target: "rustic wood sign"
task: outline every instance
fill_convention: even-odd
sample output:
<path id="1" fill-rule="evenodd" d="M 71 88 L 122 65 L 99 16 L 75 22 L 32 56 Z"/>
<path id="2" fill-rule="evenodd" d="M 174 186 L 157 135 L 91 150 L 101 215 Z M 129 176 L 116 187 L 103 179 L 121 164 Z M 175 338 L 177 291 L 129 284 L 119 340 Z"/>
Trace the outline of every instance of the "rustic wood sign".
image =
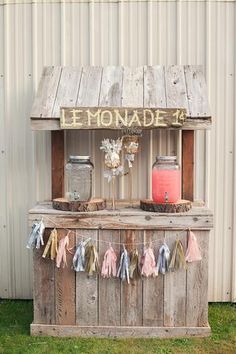
<path id="1" fill-rule="evenodd" d="M 61 129 L 119 129 L 135 127 L 142 129 L 165 128 L 175 128 L 182 127 L 184 122 L 186 119 L 186 109 L 178 108 L 180 109 L 162 108 L 120 108 L 112 107 L 114 108 L 106 107 L 77 107 L 75 108 L 61 108 L 60 113 L 60 125 Z"/>

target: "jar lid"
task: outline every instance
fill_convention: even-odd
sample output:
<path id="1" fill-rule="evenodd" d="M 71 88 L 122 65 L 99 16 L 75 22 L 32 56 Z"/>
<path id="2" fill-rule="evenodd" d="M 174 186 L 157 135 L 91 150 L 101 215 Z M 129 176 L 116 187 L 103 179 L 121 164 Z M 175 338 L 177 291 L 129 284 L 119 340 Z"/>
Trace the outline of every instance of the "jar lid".
<path id="1" fill-rule="evenodd" d="M 158 156 L 157 155 L 156 160 L 163 161 L 176 161 L 177 160 L 177 156 Z"/>
<path id="2" fill-rule="evenodd" d="M 86 156 L 76 155 L 77 156 L 73 155 L 70 155 L 69 158 L 70 161 L 80 161 L 82 160 L 86 161 L 90 160 L 90 156 Z"/>

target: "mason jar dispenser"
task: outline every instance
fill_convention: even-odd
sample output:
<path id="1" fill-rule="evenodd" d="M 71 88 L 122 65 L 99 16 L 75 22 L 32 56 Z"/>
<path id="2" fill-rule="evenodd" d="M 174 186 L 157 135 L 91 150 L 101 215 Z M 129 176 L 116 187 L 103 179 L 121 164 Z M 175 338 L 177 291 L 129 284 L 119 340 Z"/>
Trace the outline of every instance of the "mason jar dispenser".
<path id="1" fill-rule="evenodd" d="M 65 168 L 65 179 L 66 183 L 65 190 L 65 196 L 68 201 L 90 201 L 92 194 L 92 181 L 93 169 L 94 167 L 91 161 L 89 156 L 70 156 Z"/>
<path id="2" fill-rule="evenodd" d="M 176 156 L 157 156 L 152 168 L 152 197 L 154 202 L 159 203 L 174 203 L 181 199 L 181 181 L 180 166 L 178 165 Z"/>

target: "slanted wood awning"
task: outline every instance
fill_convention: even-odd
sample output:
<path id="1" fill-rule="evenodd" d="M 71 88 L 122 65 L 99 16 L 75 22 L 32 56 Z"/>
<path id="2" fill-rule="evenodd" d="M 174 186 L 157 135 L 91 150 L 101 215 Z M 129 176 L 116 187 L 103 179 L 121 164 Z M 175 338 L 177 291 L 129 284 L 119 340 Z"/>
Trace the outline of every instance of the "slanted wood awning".
<path id="1" fill-rule="evenodd" d="M 60 107 L 125 107 L 175 109 L 186 109 L 187 118 L 183 124 L 182 129 L 208 129 L 211 125 L 211 116 L 208 103 L 206 85 L 203 71 L 201 66 L 177 66 L 173 65 L 168 67 L 158 66 L 144 66 L 135 68 L 110 66 L 104 67 L 45 67 L 40 82 L 37 94 L 33 103 L 31 114 L 31 126 L 33 130 L 60 130 Z"/>

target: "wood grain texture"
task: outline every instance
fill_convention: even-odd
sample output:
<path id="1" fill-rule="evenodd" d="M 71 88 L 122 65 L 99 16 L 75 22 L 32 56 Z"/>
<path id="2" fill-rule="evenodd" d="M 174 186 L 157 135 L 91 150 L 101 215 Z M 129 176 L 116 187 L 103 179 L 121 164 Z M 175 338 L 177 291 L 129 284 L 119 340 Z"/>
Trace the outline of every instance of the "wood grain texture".
<path id="1" fill-rule="evenodd" d="M 121 281 L 121 326 L 141 326 L 143 321 L 143 304 L 142 283 L 142 279 L 137 279 L 131 280 L 129 285 L 126 281 Z M 124 243 L 129 254 L 132 249 L 137 248 L 140 255 L 142 254 L 142 245 L 135 245 L 135 243 L 143 243 L 143 232 L 136 231 L 130 230 L 125 231 L 121 231 L 121 243 Z"/>
<path id="2" fill-rule="evenodd" d="M 164 326 L 169 326 L 180 327 L 185 326 L 186 320 L 186 269 L 179 269 L 172 272 L 168 272 L 164 278 Z M 165 231 L 165 236 L 166 242 L 172 253 L 176 239 L 177 235 L 176 231 Z M 186 232 L 178 234 L 178 238 L 182 243 L 185 251 L 186 249 Z"/>
<path id="3" fill-rule="evenodd" d="M 36 336 L 43 336 L 66 337 L 110 337 L 117 338 L 115 337 L 126 338 L 165 338 L 198 337 L 206 337 L 211 334 L 211 330 L 209 326 L 203 327 L 150 327 L 128 326 L 123 326 L 119 327 L 115 326 L 59 326 L 51 325 L 35 324 L 31 324 L 31 335 Z"/>
<path id="4" fill-rule="evenodd" d="M 208 257 L 209 241 L 209 233 L 202 231 L 196 231 L 194 233 L 197 239 L 202 258 L 202 260 L 196 262 L 188 263 L 187 276 L 187 291 L 186 314 L 186 326 L 197 326 L 201 327 L 203 326 L 207 326 L 208 322 L 208 265 L 209 261 Z"/>
<path id="5" fill-rule="evenodd" d="M 45 118 L 52 117 L 53 108 L 56 98 L 58 86 L 60 80 L 61 72 L 62 68 L 58 66 L 51 66 L 49 67 L 45 67 L 43 71 L 36 96 L 34 100 L 31 112 L 31 117 L 40 118 Z"/>
<path id="6" fill-rule="evenodd" d="M 188 131 L 188 130 L 182 132 L 182 198 L 188 200 L 193 201 L 194 199 L 194 131 Z"/>
<path id="7" fill-rule="evenodd" d="M 150 199 L 141 199 L 140 201 L 140 205 L 141 209 L 147 211 L 151 212 L 170 213 L 179 213 L 188 212 L 191 208 L 191 202 L 184 200 L 179 200 L 178 202 L 174 203 L 157 203 Z"/>
<path id="8" fill-rule="evenodd" d="M 60 107 L 67 107 L 74 106 L 76 105 L 80 83 L 82 68 L 79 67 L 75 67 L 67 66 L 62 68 L 62 70 L 59 83 L 55 101 L 52 114 L 52 117 L 56 117 L 55 118 L 60 116 Z"/>
<path id="9" fill-rule="evenodd" d="M 151 278 L 143 280 L 143 326 L 146 327 L 150 326 L 151 327 L 163 326 L 164 322 L 164 276 L 160 273 L 157 278 Z M 151 231 L 144 231 L 144 241 L 147 245 L 152 241 L 152 245 L 156 259 L 158 258 L 158 252 L 160 247 L 163 243 L 164 237 L 164 231 L 155 231 L 149 230 Z"/>
<path id="10" fill-rule="evenodd" d="M 51 134 L 51 160 L 52 182 L 52 199 L 57 198 L 64 196 L 64 167 L 65 163 L 64 158 L 64 131 L 52 131 Z"/>
<path id="11" fill-rule="evenodd" d="M 73 255 L 67 252 L 67 266 L 64 268 L 59 268 L 55 267 L 55 312 L 56 324 L 65 325 L 74 325 L 76 322 L 75 293 L 75 287 L 76 285 L 75 280 L 76 276 L 74 271 L 72 268 L 72 263 Z M 69 249 L 71 248 L 73 249 L 75 245 L 75 232 L 71 232 L 69 235 Z M 58 235 L 58 242 L 67 235 L 67 231 L 61 229 L 57 229 Z"/>
<path id="12" fill-rule="evenodd" d="M 49 324 L 55 324 L 55 285 L 54 263 L 51 259 L 47 258 L 43 259 L 42 256 L 44 248 L 43 246 L 38 250 L 34 248 L 33 255 L 33 289 L 34 311 L 34 323 Z M 44 233 L 44 243 L 46 244 L 48 240 L 51 230 L 47 228 Z"/>
<path id="13" fill-rule="evenodd" d="M 106 202 L 104 199 L 100 198 L 94 198 L 89 201 L 85 202 L 79 201 L 68 201 L 67 199 L 63 198 L 55 198 L 57 199 L 53 199 L 52 204 L 54 209 L 58 210 L 67 211 L 72 211 L 74 212 L 78 211 L 85 212 L 103 210 L 106 208 Z"/>
<path id="14" fill-rule="evenodd" d="M 84 272 L 77 272 L 76 275 L 76 324 L 81 326 L 86 325 L 94 325 L 94 326 L 98 325 L 98 276 L 96 275 L 90 277 Z M 97 248 L 97 239 L 98 235 L 97 231 L 93 230 L 77 230 L 76 235 L 76 245 L 78 245 L 81 240 L 91 237 L 91 241 Z"/>
<path id="15" fill-rule="evenodd" d="M 206 83 L 205 78 L 203 72 L 203 68 L 200 66 L 190 65 L 186 65 L 188 66 L 184 66 L 184 70 L 186 82 L 187 95 L 189 107 L 189 114 L 192 118 L 205 117 L 211 117 L 209 105 L 207 97 L 208 97 Z"/>
<path id="16" fill-rule="evenodd" d="M 121 283 L 119 279 L 117 278 L 104 279 L 100 274 L 99 279 L 99 326 L 120 326 L 121 322 L 121 306 L 120 308 L 121 300 Z M 101 268 L 105 252 L 107 251 L 110 241 L 113 248 L 117 255 L 117 266 L 119 261 L 120 249 L 120 245 L 111 242 L 120 242 L 120 230 L 104 230 L 99 232 L 99 256 L 100 264 Z"/>
<path id="17" fill-rule="evenodd" d="M 103 71 L 102 67 L 94 66 L 90 66 L 92 67 L 83 67 L 82 72 L 81 81 L 80 85 L 79 92 L 76 104 L 77 107 L 82 106 L 86 106 L 90 107 L 97 106 L 99 101 L 100 89 L 102 77 L 102 71 Z"/>
<path id="18" fill-rule="evenodd" d="M 116 107 L 121 106 L 122 95 L 123 73 L 123 68 L 121 67 L 113 66 L 103 67 L 103 72 L 100 93 L 99 102 L 99 106 L 101 107 L 105 107 L 109 106 L 112 107 Z"/>
<path id="19" fill-rule="evenodd" d="M 164 67 L 162 66 L 148 66 L 144 67 L 144 106 L 149 107 L 154 107 L 167 108 L 166 99 L 165 80 L 165 76 Z"/>

